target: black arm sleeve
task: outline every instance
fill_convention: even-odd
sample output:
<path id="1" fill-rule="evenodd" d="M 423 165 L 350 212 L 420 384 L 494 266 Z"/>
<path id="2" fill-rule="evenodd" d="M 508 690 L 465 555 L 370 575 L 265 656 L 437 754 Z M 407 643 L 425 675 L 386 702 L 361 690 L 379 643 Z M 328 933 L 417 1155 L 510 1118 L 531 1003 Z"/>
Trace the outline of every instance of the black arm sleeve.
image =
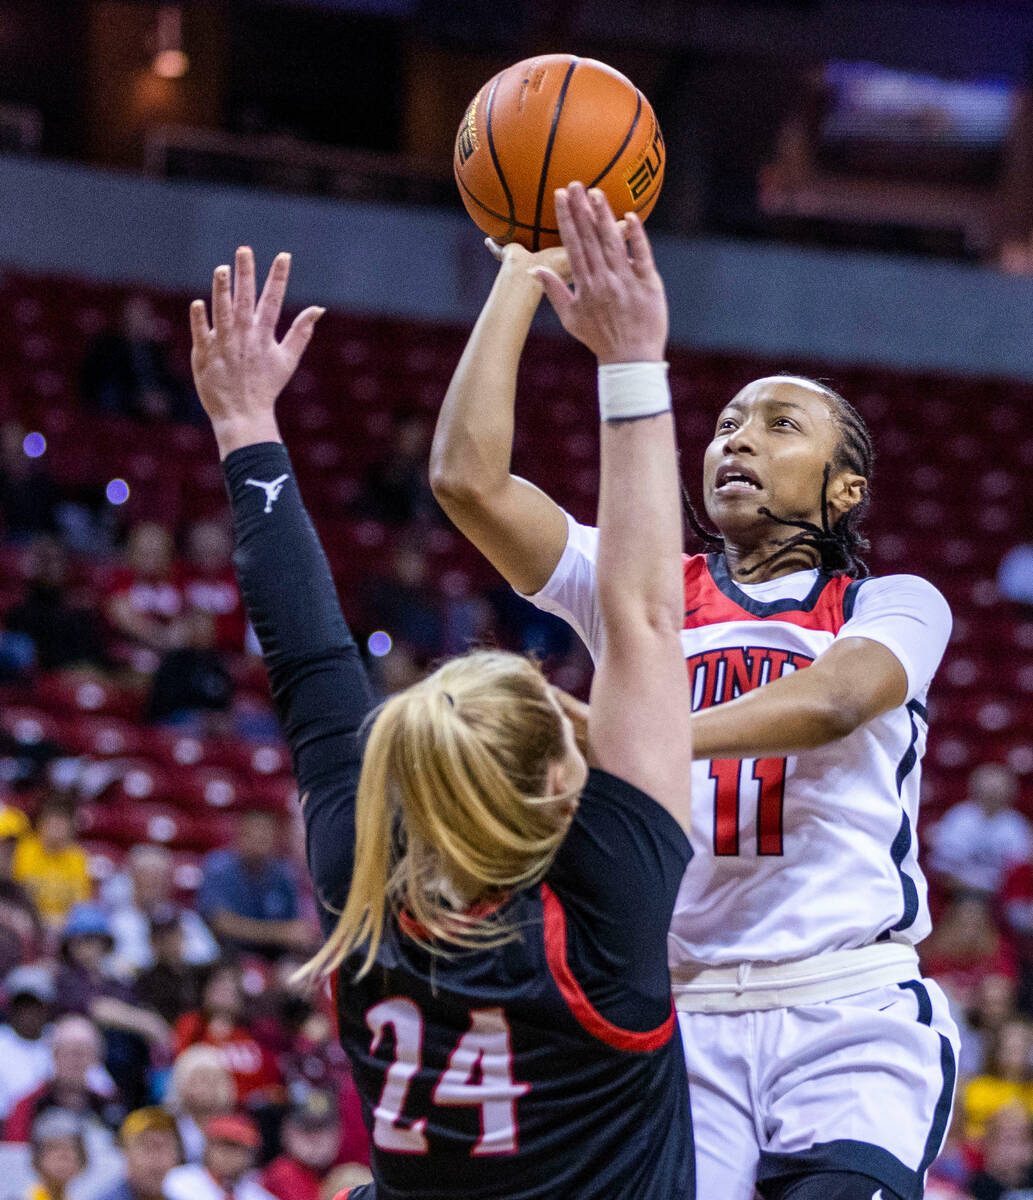
<path id="1" fill-rule="evenodd" d="M 245 605 L 261 644 L 277 713 L 289 746 L 303 804 L 308 863 L 319 902 L 324 931 L 328 931 L 347 896 L 354 863 L 355 795 L 362 756 L 361 725 L 373 706 L 372 692 L 359 652 L 341 612 L 329 565 L 301 499 L 286 450 L 280 443 L 263 443 L 234 450 L 223 463 L 234 521 L 235 539 L 234 561 Z"/>
<path id="2" fill-rule="evenodd" d="M 670 1011 L 670 982 L 667 960 L 667 933 L 681 880 L 692 854 L 687 837 L 672 816 L 656 801 L 626 781 L 599 769 L 592 769 L 568 833 L 546 879 L 562 903 L 567 923 L 567 964 L 594 1007 L 612 1023 L 629 1030 L 651 1029 L 663 1023 Z"/>

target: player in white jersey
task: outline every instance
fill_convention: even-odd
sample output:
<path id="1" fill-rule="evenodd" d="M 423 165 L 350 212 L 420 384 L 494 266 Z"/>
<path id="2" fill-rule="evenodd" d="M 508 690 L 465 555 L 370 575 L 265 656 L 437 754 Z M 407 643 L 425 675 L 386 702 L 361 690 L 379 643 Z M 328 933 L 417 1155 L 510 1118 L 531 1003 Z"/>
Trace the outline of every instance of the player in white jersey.
<path id="1" fill-rule="evenodd" d="M 861 418 L 839 395 L 810 380 L 776 375 L 750 383 L 720 412 L 704 464 L 704 497 L 718 550 L 685 559 L 685 625 L 682 638 L 694 692 L 693 863 L 686 875 L 670 934 L 670 957 L 692 1091 L 699 1195 L 707 1200 L 751 1200 L 755 1186 L 766 1200 L 917 1200 L 951 1117 L 958 1034 L 938 985 L 921 979 L 914 947 L 931 927 L 915 838 L 928 687 L 950 635 L 950 610 L 934 587 L 913 575 L 866 579 L 857 524 L 866 504 L 873 449 Z M 510 474 L 517 364 L 544 285 L 555 297 L 565 265 L 562 248 L 532 255 L 507 246 L 499 275 L 453 379 L 439 420 L 432 457 L 432 485 L 445 511 L 520 593 L 568 622 L 596 655 L 603 639 L 595 582 L 596 530 L 579 524 L 533 485 Z"/>

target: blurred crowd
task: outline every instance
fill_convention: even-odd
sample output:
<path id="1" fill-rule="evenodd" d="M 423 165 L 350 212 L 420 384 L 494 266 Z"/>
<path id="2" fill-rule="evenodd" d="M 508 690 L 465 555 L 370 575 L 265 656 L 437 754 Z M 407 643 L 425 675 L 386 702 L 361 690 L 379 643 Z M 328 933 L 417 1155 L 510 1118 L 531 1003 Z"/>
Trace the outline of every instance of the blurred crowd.
<path id="1" fill-rule="evenodd" d="M 314 904 L 306 876 L 298 815 L 237 804 L 232 839 L 206 854 L 185 888 L 171 847 L 150 839 L 100 856 L 84 828 L 85 812 L 120 769 L 116 758 L 90 776 L 90 756 L 0 722 L 0 1200 L 318 1200 L 368 1178 L 368 1142 L 347 1060 L 337 1044 L 330 994 L 310 994 L 291 983 L 292 974 L 319 943 Z M 232 568 L 232 536 L 225 504 L 179 528 L 53 472 L 28 430 L 9 420 L 0 434 L 0 706 L 33 703 L 50 680 L 111 686 L 126 703 L 121 719 L 184 736 L 262 746 L 278 735 Z M 359 579 L 337 580 L 363 647 L 374 630 L 389 635 L 368 661 L 384 694 L 408 683 L 436 658 L 482 641 L 500 641 L 547 657 L 572 690 L 585 690 L 588 659 L 564 625 L 520 602 L 503 586 L 478 596 L 430 577 L 426 538 L 444 523 L 426 480 L 430 430 L 425 418 L 403 411 L 397 414 L 387 451 L 369 462 L 347 518 L 389 530 L 383 562 Z M 98 332 L 80 367 L 80 405 L 151 428 L 204 421 L 188 381 L 176 375 L 147 297 L 129 296 L 114 327 Z"/>
<path id="2" fill-rule="evenodd" d="M 319 1200 L 368 1177 L 368 1143 L 347 1061 L 336 1042 L 330 996 L 303 992 L 290 979 L 319 940 L 296 813 L 238 804 L 232 838 L 206 855 L 186 887 L 168 844 L 143 839 L 104 862 L 84 827 L 84 812 L 113 776 L 109 759 L 98 783 L 86 755 L 45 737 L 26 738 L 0 719 L 0 1200 L 268 1200 Z M 232 539 L 224 504 L 177 527 L 54 475 L 26 429 L 9 420 L 0 431 L 0 707 L 30 702 L 54 679 L 106 683 L 131 699 L 124 718 L 150 728 L 262 746 L 278 736 L 232 569 Z M 947 1147 L 930 1173 L 927 1195 L 935 1200 L 1033 1200 L 1033 830 L 1011 769 L 985 761 L 968 778 L 968 796 L 921 833 L 936 923 L 921 951 L 924 970 L 945 988 L 963 1030 L 957 1105 Z M 358 578 L 338 578 L 342 598 L 382 694 L 410 683 L 436 658 L 485 641 L 536 652 L 562 686 L 584 695 L 591 663 L 566 626 L 522 602 L 507 587 L 459 588 L 429 570 L 427 547 L 445 524 L 427 482 L 430 427 L 423 414 L 397 411 L 387 449 L 367 463 L 346 518 L 387 530 L 383 551 Z M 177 377 L 146 297 L 129 296 L 116 327 L 99 332 L 80 366 L 81 405 L 151 427 L 204 422 L 187 379 Z M 1018 547 L 1001 566 L 1000 595 L 1033 607 L 1033 547 Z"/>
<path id="3" fill-rule="evenodd" d="M 947 1144 L 931 1173 L 927 1194 L 933 1200 L 1029 1200 L 1033 1197 L 1033 824 L 1018 808 L 1020 798 L 1018 778 L 1004 764 L 983 763 L 970 772 L 967 795 L 924 832 L 925 869 L 930 879 L 934 913 L 934 933 L 919 947 L 924 973 L 936 979 L 947 993 L 962 1032 L 955 1113 Z"/>

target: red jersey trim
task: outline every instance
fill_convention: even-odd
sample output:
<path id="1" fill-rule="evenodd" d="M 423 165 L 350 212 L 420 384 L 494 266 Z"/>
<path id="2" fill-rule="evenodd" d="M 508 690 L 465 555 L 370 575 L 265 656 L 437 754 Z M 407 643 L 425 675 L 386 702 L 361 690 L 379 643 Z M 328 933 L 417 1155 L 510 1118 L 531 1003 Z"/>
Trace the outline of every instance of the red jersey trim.
<path id="1" fill-rule="evenodd" d="M 752 621 L 776 621 L 790 623 L 802 628 L 838 633 L 845 622 L 844 606 L 847 590 L 855 581 L 847 576 L 828 577 L 823 585 L 820 576 L 808 597 L 798 601 L 779 601 L 768 604 L 754 601 L 739 590 L 733 581 L 726 581 L 724 588 L 715 580 L 706 555 L 686 556 L 682 559 L 685 603 L 683 629 L 693 629 L 720 623 Z"/>
<path id="2" fill-rule="evenodd" d="M 546 957 L 551 974 L 574 1017 L 588 1033 L 614 1048 L 627 1051 L 646 1052 L 658 1049 L 669 1041 L 675 1029 L 675 1014 L 673 1000 L 670 1017 L 660 1026 L 650 1031 L 633 1031 L 624 1029 L 611 1023 L 596 1010 L 571 972 L 566 956 L 567 942 L 565 914 L 561 902 L 549 886 L 543 882 L 541 889 L 544 911 L 544 934 Z"/>

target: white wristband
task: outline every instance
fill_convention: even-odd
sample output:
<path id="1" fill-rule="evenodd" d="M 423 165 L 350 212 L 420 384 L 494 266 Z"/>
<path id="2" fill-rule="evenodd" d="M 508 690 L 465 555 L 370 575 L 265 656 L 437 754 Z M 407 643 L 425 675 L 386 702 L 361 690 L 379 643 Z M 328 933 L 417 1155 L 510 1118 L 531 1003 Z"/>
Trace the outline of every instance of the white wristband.
<path id="1" fill-rule="evenodd" d="M 671 409 L 671 396 L 668 380 L 668 362 L 638 362 L 601 364 L 598 369 L 598 389 L 601 420 L 605 422 L 640 418 L 657 415 Z"/>

